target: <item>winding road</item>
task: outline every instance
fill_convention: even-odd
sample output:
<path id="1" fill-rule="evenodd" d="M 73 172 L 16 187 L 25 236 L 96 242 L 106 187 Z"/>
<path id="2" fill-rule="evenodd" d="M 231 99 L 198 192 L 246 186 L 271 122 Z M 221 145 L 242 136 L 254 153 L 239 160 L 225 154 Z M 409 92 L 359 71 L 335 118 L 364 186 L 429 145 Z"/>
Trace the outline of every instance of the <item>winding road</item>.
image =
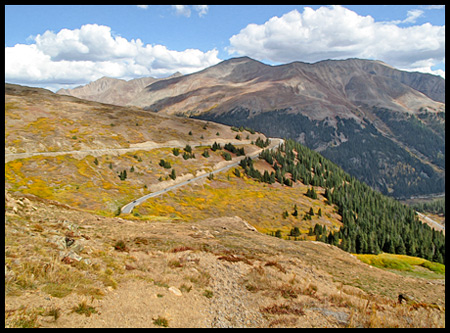
<path id="1" fill-rule="evenodd" d="M 129 203 L 122 207 L 121 212 L 125 214 L 131 213 L 134 207 L 140 204 L 150 198 L 163 194 L 180 187 L 200 179 L 205 178 L 212 174 L 220 173 L 238 165 L 242 159 L 248 157 L 252 159 L 257 158 L 262 150 L 262 149 L 250 154 L 243 156 L 224 167 L 218 169 L 211 172 L 207 173 L 201 175 L 168 187 L 164 189 L 148 194 L 137 199 L 130 203 Z M 268 149 L 272 150 L 280 146 L 284 141 L 283 139 L 275 138 L 269 138 L 270 142 Z"/>
<path id="2" fill-rule="evenodd" d="M 432 228 L 434 225 L 434 229 L 439 231 L 443 231 L 445 235 L 445 225 L 441 225 L 441 224 L 435 221 L 429 217 L 419 212 L 416 212 L 419 216 L 420 217 L 430 223 Z"/>

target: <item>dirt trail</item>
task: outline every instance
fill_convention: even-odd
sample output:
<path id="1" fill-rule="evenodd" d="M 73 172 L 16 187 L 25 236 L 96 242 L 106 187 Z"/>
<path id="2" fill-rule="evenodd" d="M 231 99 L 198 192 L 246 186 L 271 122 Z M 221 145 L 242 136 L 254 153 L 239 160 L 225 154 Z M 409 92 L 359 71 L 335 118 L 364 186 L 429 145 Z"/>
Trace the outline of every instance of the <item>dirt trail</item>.
<path id="1" fill-rule="evenodd" d="M 209 146 L 216 142 L 222 144 L 230 142 L 234 145 L 240 145 L 251 144 L 251 140 L 232 141 L 224 139 L 210 139 L 208 140 L 183 142 L 178 140 L 172 140 L 162 143 L 158 143 L 149 141 L 136 144 L 132 144 L 127 148 L 110 148 L 100 149 L 78 150 L 69 151 L 47 152 L 38 152 L 16 153 L 5 153 L 5 164 L 13 160 L 18 159 L 27 158 L 35 156 L 55 156 L 71 154 L 82 158 L 88 156 L 88 155 L 99 156 L 107 154 L 114 155 L 119 155 L 128 152 L 143 150 L 150 150 L 164 148 L 184 148 L 187 144 L 193 147 L 200 146 Z"/>

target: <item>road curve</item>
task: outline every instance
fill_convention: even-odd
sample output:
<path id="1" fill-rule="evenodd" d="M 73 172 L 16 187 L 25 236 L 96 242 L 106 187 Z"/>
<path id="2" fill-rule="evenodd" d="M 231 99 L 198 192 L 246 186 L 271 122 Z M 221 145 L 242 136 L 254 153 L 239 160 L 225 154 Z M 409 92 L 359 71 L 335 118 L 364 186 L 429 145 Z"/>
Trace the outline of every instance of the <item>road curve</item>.
<path id="1" fill-rule="evenodd" d="M 163 194 L 180 187 L 200 179 L 205 178 L 212 174 L 220 173 L 238 165 L 243 158 L 249 157 L 253 159 L 257 158 L 262 150 L 262 149 L 251 154 L 241 157 L 230 164 L 226 166 L 213 171 L 209 173 L 206 173 L 201 175 L 168 187 L 164 189 L 148 194 L 137 199 L 132 202 L 125 205 L 121 208 L 121 212 L 125 214 L 130 214 L 134 207 L 140 204 L 150 198 Z M 275 138 L 269 138 L 271 143 L 268 149 L 274 149 L 280 146 L 284 141 L 283 139 Z"/>
<path id="2" fill-rule="evenodd" d="M 425 215 L 419 212 L 416 212 L 419 216 L 420 217 L 425 220 L 432 224 L 431 227 L 433 228 L 434 225 L 434 229 L 438 231 L 443 231 L 445 235 L 445 225 L 442 225 Z"/>

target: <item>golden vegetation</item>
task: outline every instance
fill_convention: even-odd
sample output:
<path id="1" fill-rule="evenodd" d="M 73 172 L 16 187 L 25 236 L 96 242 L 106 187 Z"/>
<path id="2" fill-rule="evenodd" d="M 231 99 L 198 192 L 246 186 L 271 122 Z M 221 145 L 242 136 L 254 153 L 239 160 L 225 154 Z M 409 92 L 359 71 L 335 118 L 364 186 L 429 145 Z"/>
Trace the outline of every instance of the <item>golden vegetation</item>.
<path id="1" fill-rule="evenodd" d="M 205 180 L 203 184 L 191 184 L 177 190 L 149 200 L 136 207 L 135 211 L 145 218 L 149 216 L 176 216 L 183 220 L 190 221 L 212 217 L 229 216 L 239 216 L 248 221 L 262 233 L 267 233 L 280 229 L 284 238 L 287 238 L 292 227 L 297 226 L 304 234 L 317 223 L 326 225 L 328 229 L 338 229 L 341 225 L 339 216 L 335 211 L 334 206 L 327 205 L 322 195 L 319 195 L 319 200 L 313 200 L 305 196 L 308 187 L 298 183 L 293 187 L 282 186 L 278 184 L 270 185 L 258 182 L 244 176 L 241 178 L 235 177 L 233 169 L 224 174 L 215 175 L 213 180 Z M 312 208 L 316 212 L 321 208 L 322 216 L 316 216 L 309 220 L 303 220 L 304 215 Z M 298 211 L 298 216 L 291 215 L 296 204 Z M 283 219 L 283 214 L 286 210 L 290 214 Z M 323 194 L 323 190 L 317 189 L 319 194 Z M 304 240 L 308 236 L 304 235 Z"/>
<path id="2" fill-rule="evenodd" d="M 101 310 L 101 305 L 112 307 L 124 317 L 129 315 L 117 300 L 129 300 L 129 294 L 119 293 L 124 285 L 137 285 L 131 292 L 145 288 L 154 306 L 142 305 L 137 308 L 145 310 L 146 326 L 183 326 L 197 308 L 208 308 L 211 312 L 202 321 L 220 317 L 226 303 L 228 317 L 238 317 L 244 312 L 258 313 L 258 325 L 265 327 L 444 327 L 445 285 L 438 284 L 445 273 L 445 266 L 404 256 L 357 256 L 360 260 L 384 269 L 371 268 L 333 246 L 315 242 L 285 242 L 291 228 L 298 227 L 302 234 L 298 239 L 313 240 L 314 236 L 306 236 L 308 229 L 318 223 L 335 230 L 342 224 L 334 206 L 328 205 L 323 197 L 324 190 L 316 186 L 317 200 L 304 196 L 309 187 L 297 183 L 292 187 L 257 182 L 245 176 L 237 177 L 233 170 L 196 182 L 140 204 L 130 215 L 113 218 L 119 207 L 149 192 L 169 179 L 170 170 L 159 166 L 160 159 L 168 160 L 178 177 L 210 169 L 223 160 L 218 150 L 208 158 L 201 156 L 205 147 L 192 148 L 196 159 L 184 160 L 182 156 L 174 156 L 171 148 L 91 155 L 34 156 L 5 163 L 5 187 L 7 191 L 5 219 L 5 327 L 58 327 L 62 323 L 80 325 L 80 314 L 86 321 L 109 315 Z M 42 151 L 41 143 L 49 150 L 98 149 L 127 146 L 144 141 L 162 142 L 172 140 L 187 141 L 218 137 L 232 139 L 237 134 L 221 125 L 161 118 L 151 113 L 76 100 L 52 98 L 42 101 L 29 97 L 6 96 L 5 115 L 8 134 L 5 138 L 5 146 L 30 151 Z M 156 312 L 164 308 L 157 301 L 171 297 L 170 285 L 183 293 L 176 303 L 194 309 L 183 316 L 167 315 Z M 398 304 L 396 295 L 406 286 L 421 298 L 416 303 Z M 262 233 L 243 228 L 239 219 L 226 217 L 240 216 Z M 311 208 L 316 214 L 309 221 L 302 218 Z M 283 239 L 266 236 L 279 229 Z M 425 278 L 436 282 L 421 290 Z M 28 194 L 28 202 L 12 193 Z M 128 174 L 124 181 L 118 177 L 125 169 Z M 239 307 L 245 300 L 246 312 Z M 269 167 L 259 161 L 258 168 Z M 407 280 L 397 274 L 408 274 Z M 61 204 L 79 208 L 74 210 Z M 294 216 L 294 206 L 299 213 Z"/>

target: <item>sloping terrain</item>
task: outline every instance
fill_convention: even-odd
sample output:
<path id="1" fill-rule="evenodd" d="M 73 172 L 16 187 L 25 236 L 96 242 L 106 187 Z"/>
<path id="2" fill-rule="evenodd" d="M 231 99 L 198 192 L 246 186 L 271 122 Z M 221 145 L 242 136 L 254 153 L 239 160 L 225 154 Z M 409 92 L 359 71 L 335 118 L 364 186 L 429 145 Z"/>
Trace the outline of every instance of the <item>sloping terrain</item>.
<path id="1" fill-rule="evenodd" d="M 318 242 L 293 242 L 259 233 L 250 228 L 240 217 L 226 216 L 188 222 L 168 219 L 148 222 L 101 217 L 33 196 L 16 195 L 5 192 L 5 327 L 301 327 L 445 327 L 445 281 L 440 274 L 423 277 L 399 275 L 397 270 L 389 271 L 370 266 L 333 246 Z M 398 303 L 398 294 L 404 295 L 409 300 Z"/>
<path id="2" fill-rule="evenodd" d="M 269 66 L 246 57 L 228 60 L 196 73 L 151 83 L 134 96 L 128 104 L 161 113 L 186 115 L 234 126 L 247 126 L 262 132 L 265 136 L 291 138 L 321 152 L 348 172 L 383 193 L 400 198 L 445 192 L 445 82 L 442 78 L 427 74 L 400 71 L 381 62 L 357 59 L 335 61 L 329 60 L 311 64 L 298 62 L 277 66 Z"/>
<path id="3" fill-rule="evenodd" d="M 136 108 L 107 105 L 54 94 L 42 89 L 5 85 L 5 327 L 441 327 L 445 326 L 445 266 L 420 259 L 421 265 L 405 271 L 377 263 L 382 269 L 367 265 L 335 246 L 313 241 L 317 237 L 306 233 L 317 224 L 335 232 L 343 223 L 337 206 L 328 203 L 323 188 L 314 185 L 318 198 L 312 199 L 306 195 L 311 188 L 299 182 L 289 185 L 260 183 L 245 175 L 241 167 L 197 181 L 139 205 L 132 213 L 116 216 L 121 206 L 143 195 L 227 163 L 224 144 L 230 142 L 250 153 L 261 149 L 253 143 L 266 140 L 265 136 L 250 129 L 239 129 L 203 121 L 149 113 Z M 267 161 L 259 160 L 254 165 L 261 172 L 273 168 Z M 301 234 L 287 235 L 296 226 Z M 219 142 L 223 149 L 213 149 L 213 142 Z M 237 153 L 228 152 L 231 158 L 236 159 Z M 405 300 L 399 303 L 400 293 Z"/>
<path id="4" fill-rule="evenodd" d="M 80 86 L 72 89 L 61 89 L 56 92 L 59 94 L 73 96 L 83 99 L 117 105 L 125 105 L 134 99 L 137 94 L 146 86 L 159 80 L 151 77 L 145 77 L 127 81 L 119 79 L 104 77 L 99 79 L 84 86 Z M 182 74 L 177 73 L 170 77 L 176 77 Z"/>
<path id="5" fill-rule="evenodd" d="M 208 172 L 225 161 L 221 151 L 214 152 L 209 148 L 215 141 L 223 146 L 228 142 L 240 143 L 247 153 L 260 149 L 250 143 L 258 138 L 266 139 L 264 135 L 250 131 L 237 132 L 223 125 L 169 116 L 163 116 L 143 111 L 137 108 L 121 107 L 82 100 L 77 98 L 54 94 L 43 89 L 30 88 L 13 85 L 5 85 L 5 187 L 10 190 L 33 194 L 77 207 L 108 214 L 115 213 L 119 207 L 141 196 L 183 179 L 188 179 L 199 172 Z M 183 156 L 187 145 L 191 146 L 192 154 L 186 160 Z M 180 152 L 176 157 L 173 151 L 174 147 Z M 168 163 L 165 167 L 161 166 L 161 159 Z M 172 169 L 176 178 L 171 180 Z M 206 149 L 209 157 L 203 155 Z M 239 132 L 240 140 L 235 139 Z"/>

